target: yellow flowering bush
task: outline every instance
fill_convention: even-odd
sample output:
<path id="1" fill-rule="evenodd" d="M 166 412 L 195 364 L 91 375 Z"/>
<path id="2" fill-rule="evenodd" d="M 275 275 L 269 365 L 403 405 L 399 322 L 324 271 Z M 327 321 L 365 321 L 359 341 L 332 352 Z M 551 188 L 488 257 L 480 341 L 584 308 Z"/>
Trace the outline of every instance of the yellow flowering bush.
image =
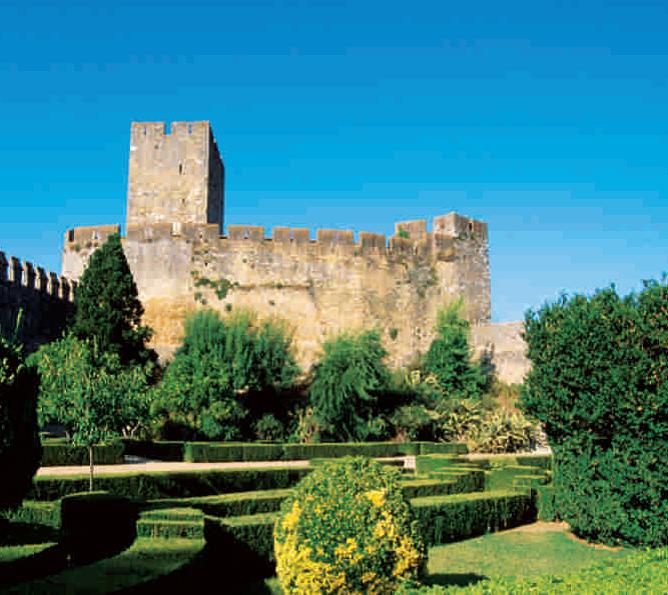
<path id="1" fill-rule="evenodd" d="M 364 458 L 349 458 L 323 464 L 301 481 L 290 497 L 285 500 L 274 529 L 274 543 L 278 577 L 284 593 L 311 595 L 335 593 L 358 594 L 374 594 L 391 593 L 407 581 L 415 580 L 425 558 L 425 546 L 408 504 L 401 493 L 398 470 L 389 468 Z"/>

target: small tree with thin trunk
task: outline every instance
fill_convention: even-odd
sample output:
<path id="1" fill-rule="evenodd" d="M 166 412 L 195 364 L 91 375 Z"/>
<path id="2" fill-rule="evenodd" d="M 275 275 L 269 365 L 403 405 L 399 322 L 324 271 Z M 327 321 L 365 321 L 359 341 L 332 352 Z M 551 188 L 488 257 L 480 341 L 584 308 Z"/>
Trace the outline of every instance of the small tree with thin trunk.
<path id="1" fill-rule="evenodd" d="M 63 425 L 73 445 L 88 447 L 90 468 L 90 489 L 93 490 L 94 460 L 94 446 L 113 440 L 123 435 L 130 435 L 147 419 L 149 408 L 147 397 L 147 377 L 142 366 L 122 366 L 118 354 L 101 352 L 96 344 L 79 340 L 70 335 L 43 347 L 31 357 L 40 372 L 40 392 L 38 404 L 38 413 L 41 423 L 55 422 Z"/>

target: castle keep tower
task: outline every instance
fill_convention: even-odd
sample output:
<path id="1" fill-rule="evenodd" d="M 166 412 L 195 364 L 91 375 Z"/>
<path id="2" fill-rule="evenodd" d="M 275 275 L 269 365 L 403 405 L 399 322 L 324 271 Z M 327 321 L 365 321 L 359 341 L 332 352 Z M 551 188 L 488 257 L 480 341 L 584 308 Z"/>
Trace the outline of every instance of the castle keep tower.
<path id="1" fill-rule="evenodd" d="M 127 205 L 127 227 L 138 226 L 142 227 L 163 223 L 177 225 L 182 223 L 199 224 L 216 224 L 222 234 L 224 213 L 224 167 L 208 121 L 194 122 L 173 122 L 168 132 L 164 122 L 133 122 L 131 128 Z"/>

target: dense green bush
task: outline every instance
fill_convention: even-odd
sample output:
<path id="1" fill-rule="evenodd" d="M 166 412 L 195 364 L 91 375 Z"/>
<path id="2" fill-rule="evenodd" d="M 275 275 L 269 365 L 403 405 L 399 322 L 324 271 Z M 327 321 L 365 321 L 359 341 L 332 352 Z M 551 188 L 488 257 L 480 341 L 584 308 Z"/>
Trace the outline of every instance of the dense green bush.
<path id="1" fill-rule="evenodd" d="M 668 426 L 667 420 L 668 403 L 668 286 L 647 281 L 642 292 L 621 298 L 613 288 L 598 291 L 590 298 L 580 295 L 569 298 L 565 296 L 535 312 L 528 312 L 525 321 L 528 355 L 532 362 L 532 369 L 527 376 L 522 401 L 525 410 L 542 422 L 555 455 L 554 475 L 555 503 L 560 515 L 580 535 L 593 540 L 655 546 L 668 543 Z"/>
<path id="2" fill-rule="evenodd" d="M 124 366 L 130 364 L 154 364 L 157 360 L 157 354 L 145 345 L 153 333 L 149 328 L 141 325 L 143 307 L 138 298 L 138 291 L 124 253 L 119 234 L 112 234 L 101 247 L 93 252 L 81 277 L 75 293 L 75 314 L 72 326 L 72 333 L 79 339 L 96 343 L 100 351 L 117 355 Z"/>
<path id="3" fill-rule="evenodd" d="M 301 481 L 284 503 L 274 532 L 277 575 L 284 593 L 312 593 L 391 592 L 404 580 L 416 578 L 424 557 L 424 546 L 408 504 L 401 493 L 398 472 L 365 459 L 358 458 L 325 464 Z"/>
<path id="4" fill-rule="evenodd" d="M 7 339 L 0 334 L 0 468 L 3 474 L 0 490 L 0 511 L 14 508 L 19 505 L 31 485 L 32 479 L 39 466 L 40 450 L 36 411 L 37 389 L 38 384 L 36 373 L 25 365 L 21 348 L 12 340 Z"/>
<path id="5" fill-rule="evenodd" d="M 104 492 L 90 492 L 83 494 L 74 494 L 63 497 L 61 501 L 61 543 L 74 563 L 81 564 L 113 555 L 129 547 L 136 537 L 136 522 L 138 514 L 137 508 L 129 499 Z"/>
<path id="6" fill-rule="evenodd" d="M 177 351 L 173 361 L 166 369 L 162 381 L 155 391 L 154 413 L 160 421 L 163 433 L 180 433 L 181 437 L 232 440 L 241 439 L 246 432 L 245 425 L 249 412 L 248 404 L 258 401 L 260 410 L 254 412 L 257 419 L 262 413 L 262 408 L 271 409 L 276 393 L 293 382 L 298 370 L 291 352 L 291 337 L 283 325 L 276 321 L 259 321 L 250 312 L 238 311 L 222 319 L 212 310 L 197 311 L 186 319 L 184 343 Z"/>
<path id="7" fill-rule="evenodd" d="M 389 371 L 384 362 L 387 353 L 383 346 L 378 331 L 364 331 L 356 334 L 346 333 L 324 342 L 322 359 L 313 368 L 313 380 L 309 393 L 309 400 L 315 417 L 319 423 L 321 438 L 333 440 L 365 440 L 383 435 L 386 429 L 383 420 L 377 416 L 379 393 L 388 387 L 390 380 Z"/>
<path id="8" fill-rule="evenodd" d="M 480 398 L 489 387 L 491 380 L 491 371 L 482 363 L 472 361 L 470 348 L 468 342 L 469 324 L 462 316 L 463 302 L 455 301 L 437 313 L 436 336 L 424 358 L 423 367 L 426 372 L 435 376 L 439 386 L 447 397 L 467 397 Z"/>

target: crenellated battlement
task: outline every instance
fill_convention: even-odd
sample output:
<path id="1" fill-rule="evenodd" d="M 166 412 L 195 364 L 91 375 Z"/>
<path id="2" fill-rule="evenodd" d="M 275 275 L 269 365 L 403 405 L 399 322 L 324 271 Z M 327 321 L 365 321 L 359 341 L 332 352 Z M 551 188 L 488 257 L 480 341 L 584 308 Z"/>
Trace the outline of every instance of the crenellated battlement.
<path id="1" fill-rule="evenodd" d="M 58 300 L 73 303 L 77 282 L 57 273 L 48 271 L 39 266 L 35 267 L 31 262 L 22 260 L 13 256 L 7 257 L 5 253 L 0 250 L 0 283 L 7 289 L 16 289 L 33 291 Z"/>

